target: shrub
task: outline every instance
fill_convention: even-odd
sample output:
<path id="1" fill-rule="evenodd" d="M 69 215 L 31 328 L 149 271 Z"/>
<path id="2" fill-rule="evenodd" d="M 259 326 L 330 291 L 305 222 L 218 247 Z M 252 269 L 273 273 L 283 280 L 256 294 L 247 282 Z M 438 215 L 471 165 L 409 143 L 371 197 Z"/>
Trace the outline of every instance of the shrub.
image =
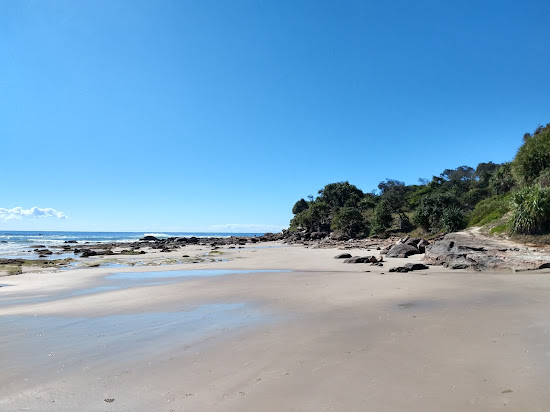
<path id="1" fill-rule="evenodd" d="M 550 188 L 543 188 L 539 185 L 533 185 L 522 189 L 515 193 L 512 197 L 512 215 L 510 221 L 510 230 L 515 233 L 522 234 L 539 234 L 547 232 L 550 228 Z"/>
<path id="2" fill-rule="evenodd" d="M 352 238 L 354 238 L 359 234 L 365 230 L 365 226 L 362 215 L 359 209 L 355 208 L 347 207 L 343 207 L 336 212 L 333 217 L 331 224 L 331 229 L 341 233 Z"/>
<path id="3" fill-rule="evenodd" d="M 473 211 L 471 211 L 468 217 L 468 226 L 480 226 L 499 219 L 503 217 L 510 209 L 510 195 L 505 196 L 501 195 L 502 196 L 496 196 L 483 200 L 476 205 Z"/>
<path id="4" fill-rule="evenodd" d="M 525 142 L 519 149 L 513 162 L 514 172 L 520 182 L 526 185 L 530 185 L 534 183 L 541 173 L 546 169 L 550 168 L 550 126 L 543 128 L 539 128 L 533 136 L 526 138 Z"/>
<path id="5" fill-rule="evenodd" d="M 492 176 L 489 181 L 489 186 L 492 192 L 496 195 L 504 194 L 508 192 L 516 185 L 516 181 L 513 175 L 512 168 L 512 163 L 508 162 L 501 165 L 495 172 Z"/>
<path id="6" fill-rule="evenodd" d="M 463 212 L 460 208 L 455 206 L 451 206 L 443 211 L 441 218 L 441 225 L 444 231 L 449 232 L 454 232 L 465 228 L 465 217 Z"/>
<path id="7" fill-rule="evenodd" d="M 458 208 L 460 204 L 458 198 L 453 194 L 448 192 L 429 195 L 422 198 L 419 205 L 415 210 L 412 218 L 413 222 L 427 231 L 432 233 L 441 230 L 443 227 L 442 217 L 444 212 L 448 209 L 454 207 Z"/>
<path id="8" fill-rule="evenodd" d="M 381 200 L 375 207 L 373 216 L 372 220 L 372 224 L 371 233 L 375 234 L 379 234 L 384 232 L 388 230 L 392 225 L 393 221 L 393 217 L 391 208 L 387 201 Z"/>

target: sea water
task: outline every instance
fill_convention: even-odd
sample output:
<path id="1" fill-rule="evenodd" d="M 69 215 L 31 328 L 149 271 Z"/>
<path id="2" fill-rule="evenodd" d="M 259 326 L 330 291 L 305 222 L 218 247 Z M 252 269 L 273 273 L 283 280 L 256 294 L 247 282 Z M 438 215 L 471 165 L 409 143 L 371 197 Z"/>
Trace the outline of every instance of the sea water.
<path id="1" fill-rule="evenodd" d="M 93 244 L 102 243 L 131 242 L 136 241 L 147 235 L 151 235 L 160 239 L 172 237 L 204 237 L 259 236 L 264 233 L 228 233 L 206 232 L 164 232 L 160 233 L 140 232 L 96 232 L 38 231 L 0 231 L 0 258 L 38 258 L 37 253 L 33 251 L 39 245 L 47 248 L 58 247 L 64 245 L 69 241 L 76 241 L 78 245 L 84 245 L 88 242 Z M 55 255 L 49 255 L 50 259 L 56 259 L 61 257 Z"/>

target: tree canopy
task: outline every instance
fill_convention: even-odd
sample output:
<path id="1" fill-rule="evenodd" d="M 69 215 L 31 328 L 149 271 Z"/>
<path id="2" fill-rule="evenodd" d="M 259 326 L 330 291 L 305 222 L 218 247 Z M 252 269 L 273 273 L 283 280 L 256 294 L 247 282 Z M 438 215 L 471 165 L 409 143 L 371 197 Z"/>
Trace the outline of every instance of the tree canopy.
<path id="1" fill-rule="evenodd" d="M 347 181 L 331 183 L 319 190 L 316 198 L 309 196 L 307 200 L 299 199 L 292 208 L 294 216 L 288 228 L 292 231 L 315 232 L 333 232 L 340 236 L 351 238 L 394 233 L 407 233 L 418 230 L 428 233 L 448 232 L 464 228 L 467 223 L 473 224 L 501 219 L 509 210 L 512 214 L 509 227 L 512 232 L 523 233 L 540 233 L 550 231 L 550 125 L 538 128 L 532 135 L 528 133 L 523 136 L 523 143 L 513 161 L 501 164 L 490 162 L 483 162 L 474 167 L 463 165 L 443 170 L 440 174 L 429 179 L 419 179 L 420 184 L 408 185 L 398 179 L 387 179 L 377 184 L 378 191 L 365 192 Z"/>

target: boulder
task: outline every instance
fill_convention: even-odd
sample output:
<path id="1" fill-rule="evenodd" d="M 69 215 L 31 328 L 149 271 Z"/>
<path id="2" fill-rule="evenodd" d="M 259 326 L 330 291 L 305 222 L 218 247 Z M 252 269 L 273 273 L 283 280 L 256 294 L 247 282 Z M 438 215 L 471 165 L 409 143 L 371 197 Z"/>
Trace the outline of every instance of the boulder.
<path id="1" fill-rule="evenodd" d="M 429 269 L 429 267 L 428 266 L 421 263 L 408 263 L 402 266 L 412 271 L 416 270 L 420 270 Z"/>
<path id="2" fill-rule="evenodd" d="M 423 264 L 419 263 L 408 263 L 404 265 L 404 266 L 391 268 L 389 271 L 391 272 L 406 273 L 410 271 L 428 269 L 429 267 Z"/>
<path id="3" fill-rule="evenodd" d="M 84 257 L 96 256 L 98 253 L 96 251 L 88 249 L 86 249 L 82 251 L 82 253 L 81 257 L 86 258 Z"/>
<path id="4" fill-rule="evenodd" d="M 407 257 L 411 255 L 418 254 L 422 253 L 414 246 L 407 244 L 400 243 L 395 245 L 386 253 L 386 257 Z"/>
<path id="5" fill-rule="evenodd" d="M 389 272 L 406 273 L 410 270 L 404 267 L 394 267 L 389 270 Z"/>
<path id="6" fill-rule="evenodd" d="M 310 233 L 310 238 L 312 240 L 318 240 L 323 239 L 329 236 L 329 233 L 325 232 L 314 232 Z"/>
<path id="7" fill-rule="evenodd" d="M 344 260 L 344 263 L 372 263 L 377 262 L 377 260 L 375 256 L 364 256 L 362 257 L 356 256 L 348 259 Z"/>
<path id="8" fill-rule="evenodd" d="M 156 237 L 151 235 L 147 235 L 142 238 L 138 240 L 142 241 L 156 241 L 160 240 Z"/>
<path id="9" fill-rule="evenodd" d="M 352 255 L 348 253 L 342 253 L 344 254 L 340 254 L 334 257 L 336 259 L 347 259 L 352 257 Z"/>

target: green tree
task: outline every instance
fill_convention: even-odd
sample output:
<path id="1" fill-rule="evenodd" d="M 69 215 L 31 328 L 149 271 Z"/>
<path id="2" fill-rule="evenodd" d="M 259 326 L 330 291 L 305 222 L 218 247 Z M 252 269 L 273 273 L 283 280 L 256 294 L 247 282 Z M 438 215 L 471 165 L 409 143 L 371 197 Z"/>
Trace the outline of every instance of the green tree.
<path id="1" fill-rule="evenodd" d="M 406 186 L 405 183 L 397 180 L 387 179 L 379 183 L 378 187 L 381 193 L 380 196 L 381 200 L 385 201 L 385 207 L 390 209 L 391 213 L 395 213 L 399 215 L 400 221 L 407 227 L 409 223 L 409 219 L 405 212 L 411 208 L 407 198 L 410 191 L 410 187 Z"/>
<path id="2" fill-rule="evenodd" d="M 308 202 L 307 202 L 302 198 L 296 202 L 292 209 L 292 213 L 295 215 L 300 213 L 308 209 L 309 207 Z"/>
<path id="3" fill-rule="evenodd" d="M 385 232 L 392 227 L 393 220 L 392 209 L 389 204 L 387 200 L 381 199 L 376 206 L 374 210 L 374 214 L 372 219 L 371 232 L 374 234 L 380 234 Z"/>
<path id="4" fill-rule="evenodd" d="M 341 208 L 334 214 L 331 225 L 331 229 L 351 238 L 354 238 L 366 229 L 365 223 L 362 215 L 359 209 L 350 207 Z"/>
<path id="5" fill-rule="evenodd" d="M 357 206 L 364 194 L 360 189 L 346 181 L 344 182 L 339 182 L 326 185 L 323 189 L 319 190 L 319 200 L 326 203 L 331 209 L 335 209 L 347 206 L 348 207 L 357 207 Z"/>
<path id="6" fill-rule="evenodd" d="M 450 206 L 443 210 L 441 217 L 441 226 L 444 231 L 449 233 L 457 231 L 466 228 L 466 221 L 464 213 L 460 207 L 454 206 Z"/>
<path id="7" fill-rule="evenodd" d="M 524 138 L 525 141 L 519 149 L 513 162 L 513 169 L 518 181 L 524 185 L 530 185 L 535 182 L 541 173 L 546 169 L 550 168 L 550 124 L 543 128 L 541 127 L 531 136 Z"/>
<path id="8" fill-rule="evenodd" d="M 516 181 L 513 174 L 512 165 L 511 161 L 500 165 L 491 177 L 489 183 L 489 187 L 491 191 L 495 195 L 501 195 L 506 193 L 510 191 L 516 185 Z"/>
<path id="9" fill-rule="evenodd" d="M 460 208 L 460 203 L 459 198 L 451 192 L 444 192 L 442 193 L 437 193 L 423 197 L 420 202 L 419 206 L 415 209 L 412 220 L 417 225 L 430 232 L 434 233 L 443 229 L 443 223 L 442 218 L 445 211 L 450 208 Z"/>

